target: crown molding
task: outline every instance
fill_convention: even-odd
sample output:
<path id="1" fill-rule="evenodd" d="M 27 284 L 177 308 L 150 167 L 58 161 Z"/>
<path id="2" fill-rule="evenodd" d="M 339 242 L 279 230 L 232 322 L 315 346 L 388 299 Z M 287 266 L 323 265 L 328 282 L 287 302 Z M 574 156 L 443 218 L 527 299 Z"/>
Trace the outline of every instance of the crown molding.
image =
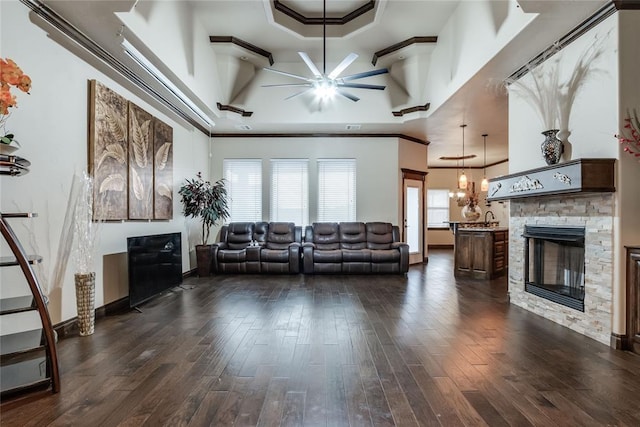
<path id="1" fill-rule="evenodd" d="M 431 142 L 419 138 L 397 133 L 218 133 L 212 132 L 211 137 L 232 138 L 397 138 L 404 139 L 408 141 L 428 146 Z"/>

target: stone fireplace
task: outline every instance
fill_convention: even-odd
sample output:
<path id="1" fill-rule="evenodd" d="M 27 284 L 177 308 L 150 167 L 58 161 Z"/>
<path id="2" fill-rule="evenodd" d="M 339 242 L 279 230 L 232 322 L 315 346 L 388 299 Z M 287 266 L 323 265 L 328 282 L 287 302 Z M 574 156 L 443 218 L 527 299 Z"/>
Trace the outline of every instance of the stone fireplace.
<path id="1" fill-rule="evenodd" d="M 614 235 L 613 231 L 615 206 L 614 159 L 578 159 L 563 163 L 504 176 L 490 180 L 487 201 L 510 200 L 509 239 L 509 292 L 510 302 L 603 343 L 609 345 L 612 329 L 613 299 Z"/>
<path id="2" fill-rule="evenodd" d="M 611 331 L 612 306 L 613 260 L 613 229 L 614 195 L 609 193 L 588 195 L 565 196 L 511 200 L 510 207 L 509 294 L 511 303 L 524 308 L 608 345 Z M 576 286 L 572 292 L 563 284 L 561 293 L 569 294 L 574 302 L 582 298 L 582 310 L 540 295 L 540 292 L 528 292 L 525 278 L 530 264 L 525 264 L 525 256 L 531 249 L 531 239 L 525 237 L 525 228 L 530 226 L 569 228 L 584 228 L 584 275 L 581 279 L 577 273 L 580 268 L 573 265 L 574 273 L 567 273 L 566 285 L 572 282 L 583 282 L 582 286 Z M 530 249 L 524 249 L 527 242 Z M 558 274 L 558 270 L 554 268 L 554 274 Z"/>

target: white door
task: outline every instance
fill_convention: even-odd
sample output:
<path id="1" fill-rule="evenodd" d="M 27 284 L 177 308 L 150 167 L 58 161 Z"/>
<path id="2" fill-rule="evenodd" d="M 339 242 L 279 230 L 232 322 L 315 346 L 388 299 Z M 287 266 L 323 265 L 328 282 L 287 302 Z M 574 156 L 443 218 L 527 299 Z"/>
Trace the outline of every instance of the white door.
<path id="1" fill-rule="evenodd" d="M 424 207 L 423 192 L 424 181 L 404 179 L 404 201 L 405 199 L 404 214 L 405 240 L 409 245 L 410 256 L 409 260 L 410 264 L 414 264 L 423 262 L 423 255 L 424 229 L 422 220 Z"/>

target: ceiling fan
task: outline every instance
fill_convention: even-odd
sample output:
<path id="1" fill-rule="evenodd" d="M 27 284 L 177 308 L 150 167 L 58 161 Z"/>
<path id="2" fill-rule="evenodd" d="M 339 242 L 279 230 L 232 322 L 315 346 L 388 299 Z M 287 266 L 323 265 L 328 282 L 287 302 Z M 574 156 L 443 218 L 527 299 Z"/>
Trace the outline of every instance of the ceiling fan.
<path id="1" fill-rule="evenodd" d="M 302 87 L 307 88 L 284 98 L 287 100 L 311 91 L 315 91 L 322 99 L 330 98 L 333 94 L 337 94 L 356 102 L 360 99 L 360 98 L 344 90 L 344 88 L 382 90 L 387 86 L 355 83 L 347 83 L 351 81 L 382 74 L 388 73 L 388 69 L 385 68 L 339 77 L 342 72 L 359 56 L 355 53 L 351 53 L 344 58 L 328 75 L 326 72 L 326 0 L 323 0 L 323 73 L 319 70 L 310 58 L 305 52 L 297 52 L 315 77 L 310 78 L 299 75 L 265 67 L 264 70 L 276 73 L 304 81 L 304 83 L 294 83 L 263 85 L 261 87 Z"/>

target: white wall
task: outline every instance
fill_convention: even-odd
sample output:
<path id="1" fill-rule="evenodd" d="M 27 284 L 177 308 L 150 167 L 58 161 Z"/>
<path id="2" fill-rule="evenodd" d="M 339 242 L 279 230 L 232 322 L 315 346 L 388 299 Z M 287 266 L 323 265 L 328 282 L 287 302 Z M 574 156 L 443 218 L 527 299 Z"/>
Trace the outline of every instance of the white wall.
<path id="1" fill-rule="evenodd" d="M 211 176 L 214 181 L 222 177 L 224 158 L 239 159 L 243 158 L 262 159 L 263 170 L 263 220 L 269 221 L 269 189 L 264 183 L 270 182 L 269 159 L 294 158 L 309 159 L 309 197 L 310 223 L 317 221 L 317 159 L 326 158 L 355 158 L 357 163 L 356 190 L 356 211 L 357 221 L 383 221 L 398 224 L 399 219 L 398 208 L 400 198 L 398 188 L 398 140 L 394 138 L 258 138 L 254 137 L 218 138 L 214 136 L 212 148 L 213 154 Z"/>
<path id="2" fill-rule="evenodd" d="M 126 81 L 115 81 L 52 40 L 44 31 L 30 22 L 27 7 L 16 1 L 1 1 L 0 5 L 1 15 L 1 56 L 13 59 L 33 81 L 31 95 L 18 94 L 18 106 L 9 119 L 8 128 L 15 133 L 22 146 L 17 154 L 31 160 L 31 172 L 21 177 L 0 177 L 2 211 L 36 211 L 40 217 L 29 220 L 12 220 L 12 224 L 27 252 L 36 252 L 44 256 L 44 260 L 38 272 L 39 277 L 49 290 L 50 303 L 49 308 L 53 322 L 58 323 L 76 316 L 73 274 L 74 266 L 69 264 L 63 283 L 51 283 L 51 275 L 59 253 L 58 248 L 73 174 L 87 168 L 88 79 L 96 79 L 170 125 L 174 130 L 174 220 L 162 222 L 130 222 L 104 224 L 96 252 L 96 306 L 98 307 L 127 295 L 126 262 L 122 264 L 122 257 L 126 250 L 126 237 L 178 231 L 183 232 L 183 271 L 190 270 L 189 245 L 186 226 L 176 194 L 178 186 L 187 177 L 192 177 L 198 171 L 208 172 L 208 139 L 201 133 L 174 122 L 146 102 L 133 94 Z"/>
<path id="3" fill-rule="evenodd" d="M 605 54 L 596 66 L 603 70 L 586 79 L 583 86 L 574 103 L 568 128 L 570 134 L 562 161 L 580 158 L 618 158 L 618 147 L 614 135 L 617 129 L 618 66 L 617 49 L 617 14 L 614 14 L 593 30 L 584 35 L 562 50 L 560 64 L 560 82 L 566 82 L 570 78 L 578 59 L 585 49 L 594 43 L 596 37 L 600 38 L 611 32 L 604 46 Z M 509 100 L 509 169 L 510 173 L 546 166 L 539 149 L 545 137 L 540 133 L 546 130 L 535 112 L 522 97 L 510 93 Z M 523 77 L 522 83 L 531 84 L 531 77 L 529 73 Z M 554 61 L 550 60 L 541 65 L 546 68 L 550 67 Z"/>

